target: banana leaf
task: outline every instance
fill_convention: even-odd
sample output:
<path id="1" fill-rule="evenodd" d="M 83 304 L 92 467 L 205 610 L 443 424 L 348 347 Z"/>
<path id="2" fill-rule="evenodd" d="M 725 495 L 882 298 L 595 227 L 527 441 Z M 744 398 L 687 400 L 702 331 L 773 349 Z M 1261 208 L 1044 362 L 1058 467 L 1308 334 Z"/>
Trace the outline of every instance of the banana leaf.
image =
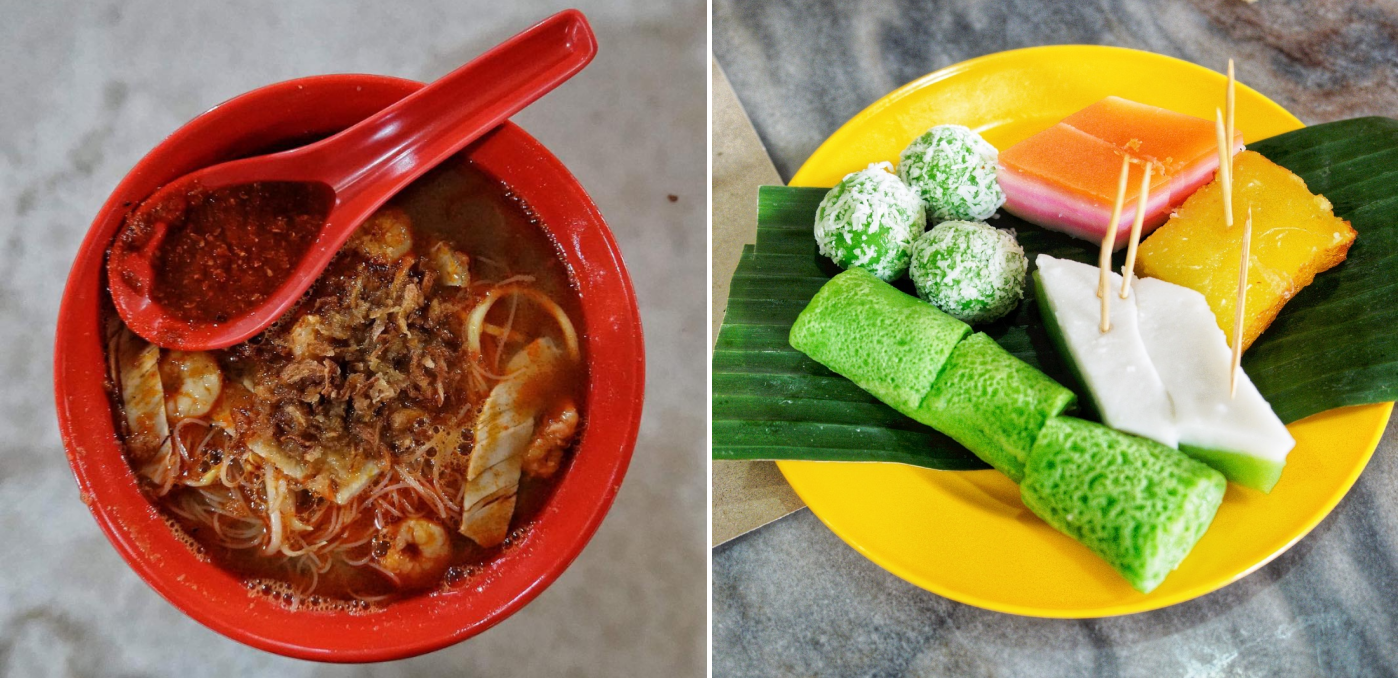
<path id="1" fill-rule="evenodd" d="M 817 252 L 811 231 L 815 211 L 827 189 L 768 186 L 759 190 L 757 242 L 746 247 L 732 281 L 728 306 L 713 357 L 713 458 L 718 459 L 789 459 L 896 462 L 943 470 L 983 469 L 988 467 L 957 442 L 898 413 L 790 347 L 786 340 L 791 324 L 819 287 L 840 270 Z M 1293 299 L 1244 357 L 1244 368 L 1283 420 L 1289 422 L 1335 407 L 1392 400 L 1398 397 L 1398 304 L 1385 303 L 1398 297 L 1398 168 L 1398 129 L 1398 121 L 1385 118 L 1364 118 L 1308 127 L 1249 146 L 1301 176 L 1313 192 L 1325 194 L 1360 234 L 1345 263 L 1320 277 Z M 1078 388 L 1046 335 L 1029 287 L 1017 311 L 991 325 L 978 327 L 1010 352 L 1072 389 Z M 1095 264 L 1098 251 L 1091 244 L 1036 227 L 1003 212 L 991 225 L 1014 230 L 1031 263 L 1039 253 Z M 906 278 L 897 283 L 905 292 L 913 293 Z"/>
<path id="2" fill-rule="evenodd" d="M 1290 422 L 1337 407 L 1391 401 L 1398 397 L 1398 119 L 1367 117 L 1313 126 L 1258 142 L 1249 147 L 1301 176 L 1310 190 L 1330 199 L 1337 215 L 1350 221 L 1358 234 L 1345 262 L 1322 275 L 1288 302 L 1276 320 L 1244 355 L 1243 367 L 1283 421 Z"/>

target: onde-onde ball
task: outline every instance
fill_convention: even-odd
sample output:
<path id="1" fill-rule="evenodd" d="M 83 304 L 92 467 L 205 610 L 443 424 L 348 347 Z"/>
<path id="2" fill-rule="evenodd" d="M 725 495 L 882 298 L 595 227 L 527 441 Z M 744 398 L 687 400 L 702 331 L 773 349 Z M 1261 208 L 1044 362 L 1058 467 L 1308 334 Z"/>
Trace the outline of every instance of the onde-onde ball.
<path id="1" fill-rule="evenodd" d="M 950 315 L 970 324 L 990 322 L 1004 316 L 1016 307 L 1023 297 L 1028 262 L 1013 233 L 1000 230 L 981 222 L 946 221 L 929 230 L 913 244 L 910 273 L 919 296 Z"/>
<path id="2" fill-rule="evenodd" d="M 925 231 L 926 217 L 920 198 L 896 176 L 889 171 L 885 162 L 848 175 L 825 195 L 816 212 L 814 234 L 821 254 L 828 257 L 842 268 L 860 267 L 885 281 L 894 281 L 908 270 L 912 242 Z"/>
<path id="3" fill-rule="evenodd" d="M 930 223 L 951 220 L 981 221 L 990 217 L 1004 204 L 1006 197 L 997 180 L 998 151 L 975 132 L 962 125 L 937 125 L 909 144 L 901 154 L 898 166 L 899 177 L 921 197 Z"/>

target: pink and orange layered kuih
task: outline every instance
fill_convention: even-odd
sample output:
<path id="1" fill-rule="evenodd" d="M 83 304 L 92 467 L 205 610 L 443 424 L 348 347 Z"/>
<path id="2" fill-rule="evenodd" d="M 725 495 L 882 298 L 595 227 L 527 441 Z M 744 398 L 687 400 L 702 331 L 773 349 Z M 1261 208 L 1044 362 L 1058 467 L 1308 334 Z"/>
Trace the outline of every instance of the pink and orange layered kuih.
<path id="1" fill-rule="evenodd" d="M 1218 167 L 1218 145 L 1213 122 L 1112 96 L 1096 102 L 1047 129 L 1000 153 L 998 179 L 1007 199 L 1003 209 L 1029 222 L 1100 244 L 1110 224 L 1123 153 L 1142 162 L 1133 162 L 1128 180 L 1133 187 L 1141 181 L 1144 161 L 1154 165 L 1142 236 L 1165 222 L 1173 208 L 1210 180 Z M 1137 198 L 1127 199 L 1119 221 L 1114 249 L 1124 246 L 1129 238 Z M 1241 133 L 1233 137 L 1234 152 L 1243 148 Z"/>

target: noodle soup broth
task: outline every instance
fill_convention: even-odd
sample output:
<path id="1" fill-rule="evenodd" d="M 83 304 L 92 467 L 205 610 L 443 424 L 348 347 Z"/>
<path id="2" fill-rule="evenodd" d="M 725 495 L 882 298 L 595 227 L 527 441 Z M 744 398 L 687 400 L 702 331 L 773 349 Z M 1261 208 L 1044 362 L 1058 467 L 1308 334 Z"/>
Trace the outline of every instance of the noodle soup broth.
<path id="1" fill-rule="evenodd" d="M 580 306 L 567 266 L 529 208 L 503 185 L 468 161 L 454 159 L 414 182 L 361 227 L 299 304 L 265 332 L 243 343 L 218 351 L 190 353 L 160 349 L 133 335 L 109 311 L 107 339 L 111 391 L 124 450 L 145 491 L 196 550 L 245 580 L 250 588 L 292 606 L 338 606 L 363 610 L 400 597 L 452 585 L 522 537 L 566 467 L 583 424 L 586 372 L 579 339 Z"/>

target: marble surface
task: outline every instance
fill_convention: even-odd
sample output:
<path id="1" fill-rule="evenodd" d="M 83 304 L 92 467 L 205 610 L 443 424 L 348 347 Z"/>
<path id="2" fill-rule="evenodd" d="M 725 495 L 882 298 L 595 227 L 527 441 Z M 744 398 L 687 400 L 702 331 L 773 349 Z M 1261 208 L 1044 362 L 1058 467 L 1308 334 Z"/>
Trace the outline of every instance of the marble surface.
<path id="1" fill-rule="evenodd" d="M 985 611 L 930 594 L 884 571 L 840 541 L 808 511 L 802 511 L 713 550 L 713 675 L 1236 676 L 1398 676 L 1398 483 L 1398 426 L 1391 425 L 1366 471 L 1333 513 L 1293 548 L 1255 573 L 1215 593 L 1164 610 L 1101 620 L 1040 620 Z M 1009 48 L 1056 43 L 1097 43 L 1143 48 L 1214 66 L 1236 57 L 1240 78 L 1311 123 L 1361 115 L 1398 114 L 1398 3 L 1301 0 L 1104 1 L 1098 2 L 1010 0 L 1006 2 L 869 0 L 861 3 L 714 0 L 714 51 L 784 179 L 789 177 L 825 137 L 864 107 L 907 81 L 961 60 Z"/>
<path id="2" fill-rule="evenodd" d="M 0 676 L 113 676 L 702 675 L 705 665 L 705 417 L 701 407 L 705 369 L 705 124 L 706 43 L 704 3 L 609 0 L 534 3 L 425 0 L 411 3 L 277 2 L 199 3 L 60 0 L 0 2 L 0 267 L 0 602 Z M 625 483 L 600 531 L 570 569 L 527 608 L 475 639 L 418 659 L 371 666 L 331 666 L 287 659 L 242 646 L 198 625 L 158 597 L 118 558 L 79 499 L 59 441 L 50 386 L 54 321 L 68 265 L 96 210 L 130 166 L 165 135 L 199 112 L 247 89 L 300 75 L 368 71 L 430 81 L 538 19 L 568 5 L 581 5 L 599 36 L 600 53 L 589 69 L 515 119 L 558 154 L 589 190 L 616 233 L 638 290 L 648 346 L 648 395 L 639 443 Z"/>
<path id="3" fill-rule="evenodd" d="M 792 1 L 714 0 L 713 49 L 783 177 L 789 178 L 819 144 L 842 123 L 885 94 L 922 75 L 969 58 L 1008 49 L 1047 44 L 1104 44 L 1149 50 L 1221 69 L 1232 56 L 1237 62 L 1237 77 L 1309 123 L 1366 115 L 1398 115 L 1398 3 L 1391 0 L 1259 0 L 1251 5 L 1239 0 L 874 0 L 857 3 Z"/>

